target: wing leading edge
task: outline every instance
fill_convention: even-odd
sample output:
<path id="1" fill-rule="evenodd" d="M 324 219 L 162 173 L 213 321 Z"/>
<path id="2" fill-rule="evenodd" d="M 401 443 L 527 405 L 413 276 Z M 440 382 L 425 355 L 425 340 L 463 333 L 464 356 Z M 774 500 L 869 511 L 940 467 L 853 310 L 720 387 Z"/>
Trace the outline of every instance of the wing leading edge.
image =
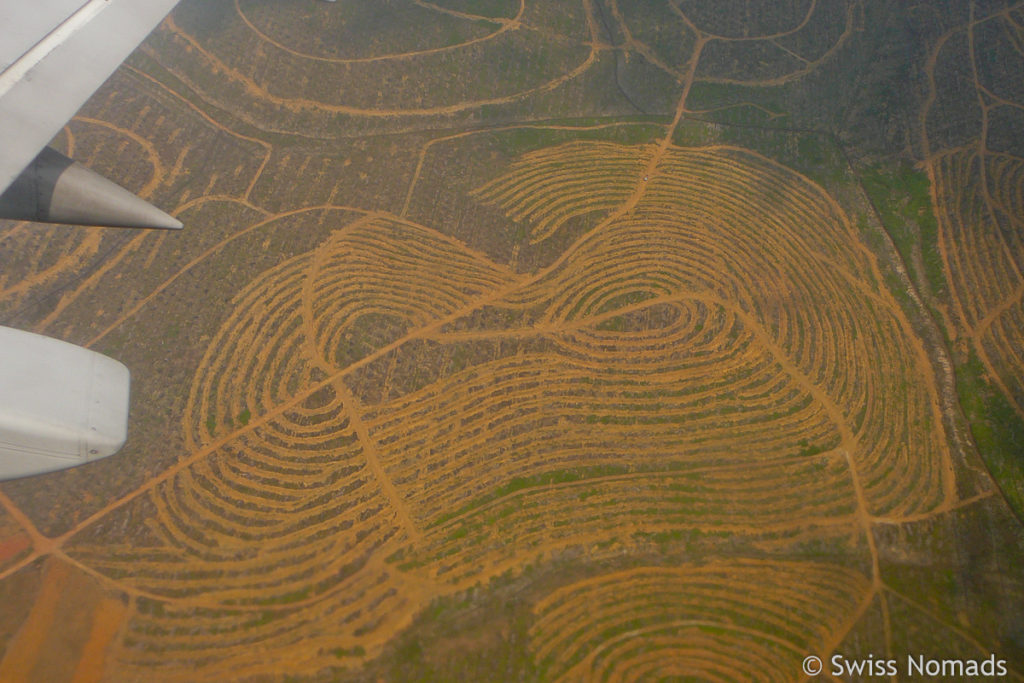
<path id="1" fill-rule="evenodd" d="M 39 166 L 49 160 L 39 153 L 80 107 L 163 18 L 179 0 L 37 0 L 30 5 L 0 0 L 0 111 L 0 193 L 10 188 L 24 172 L 36 175 L 6 192 L 0 207 L 8 207 L 2 217 L 99 225 L 180 228 L 181 223 L 153 207 L 155 221 L 134 223 L 122 216 L 108 217 L 102 213 L 86 212 L 68 221 L 50 211 L 44 203 L 68 190 L 64 202 L 78 201 L 83 196 L 112 191 L 115 199 L 100 203 L 113 204 L 115 212 L 121 212 L 127 199 L 89 176 L 90 172 L 77 164 L 69 164 L 73 177 L 38 190 L 38 178 L 47 175 Z M 34 203 L 42 209 L 30 216 L 10 208 Z M 38 192 L 30 197 L 22 194 L 27 191 Z M 127 216 L 133 216 L 134 209 L 128 209 Z M 79 184 L 80 178 L 86 178 L 84 186 Z"/>
<path id="2" fill-rule="evenodd" d="M 32 4 L 0 0 L 0 218 L 115 226 L 181 228 L 181 223 L 124 189 L 45 146 L 101 84 L 174 6 L 178 0 L 35 0 Z M 76 345 L 0 326 L 0 481 L 67 468 L 116 453 L 127 437 L 130 373 L 121 363 Z"/>

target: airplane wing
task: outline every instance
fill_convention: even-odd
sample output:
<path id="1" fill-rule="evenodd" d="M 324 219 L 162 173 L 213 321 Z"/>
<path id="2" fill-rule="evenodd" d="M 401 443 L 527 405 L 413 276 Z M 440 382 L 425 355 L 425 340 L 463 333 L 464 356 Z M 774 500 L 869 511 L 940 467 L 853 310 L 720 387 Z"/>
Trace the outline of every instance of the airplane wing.
<path id="1" fill-rule="evenodd" d="M 180 228 L 181 223 L 53 150 L 39 154 L 77 110 L 163 18 L 179 0 L 32 0 L 0 0 L 0 193 L 0 217 L 98 225 Z"/>
<path id="2" fill-rule="evenodd" d="M 46 145 L 79 108 L 176 4 L 174 0 L 0 0 L 0 218 L 93 225 L 180 228 L 181 222 Z M 96 352 L 41 336 L 0 326 L 0 481 L 67 468 L 113 454 L 125 443 L 129 409 L 130 373 L 125 366 Z"/>

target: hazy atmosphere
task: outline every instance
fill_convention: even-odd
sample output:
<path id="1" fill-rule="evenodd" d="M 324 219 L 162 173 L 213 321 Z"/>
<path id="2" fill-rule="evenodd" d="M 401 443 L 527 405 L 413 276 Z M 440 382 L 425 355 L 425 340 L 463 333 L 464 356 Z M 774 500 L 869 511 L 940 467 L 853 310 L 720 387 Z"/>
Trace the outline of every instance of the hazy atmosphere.
<path id="1" fill-rule="evenodd" d="M 1024 1 L 829 0 L 184 0 L 65 127 L 52 145 L 182 220 L 183 231 L 87 228 L 0 221 L 0 324 L 64 339 L 120 360 L 133 372 L 129 438 L 123 452 L 84 467 L 0 483 L 0 681 L 537 681 L 973 679 L 1024 681 Z"/>

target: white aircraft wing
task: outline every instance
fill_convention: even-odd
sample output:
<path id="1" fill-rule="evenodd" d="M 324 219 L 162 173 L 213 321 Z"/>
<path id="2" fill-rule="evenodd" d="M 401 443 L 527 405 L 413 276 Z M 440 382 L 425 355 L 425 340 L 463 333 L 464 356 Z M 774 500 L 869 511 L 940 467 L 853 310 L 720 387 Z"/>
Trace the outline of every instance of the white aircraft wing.
<path id="1" fill-rule="evenodd" d="M 6 188 L 36 156 L 94 92 L 176 4 L 175 0 L 0 0 L 0 151 L 0 191 Z"/>
<path id="2" fill-rule="evenodd" d="M 0 0 L 0 218 L 93 225 L 180 228 L 181 223 L 124 189 L 46 146 L 80 107 L 177 3 L 171 0 Z M 125 443 L 129 408 L 130 371 L 118 362 L 81 347 L 0 326 L 0 480 L 63 469 L 113 454 Z"/>
<path id="3" fill-rule="evenodd" d="M 93 93 L 176 4 L 176 0 L 0 0 L 0 194 L 29 170 L 40 152 Z M 0 212 L 3 217 L 90 224 L 146 226 L 146 222 L 135 218 L 107 220 L 102 212 L 112 204 L 117 208 L 128 199 L 122 197 L 100 201 L 101 207 L 60 207 L 36 217 Z M 93 179 L 84 190 L 71 193 L 67 204 L 81 204 L 83 195 L 89 197 L 102 193 Z M 44 168 L 35 172 L 39 177 L 59 174 L 71 161 L 55 169 L 52 157 Z M 180 223 L 172 219 L 150 227 L 180 227 Z M 64 183 L 78 182 L 74 177 Z M 32 202 L 23 197 L 23 204 Z"/>

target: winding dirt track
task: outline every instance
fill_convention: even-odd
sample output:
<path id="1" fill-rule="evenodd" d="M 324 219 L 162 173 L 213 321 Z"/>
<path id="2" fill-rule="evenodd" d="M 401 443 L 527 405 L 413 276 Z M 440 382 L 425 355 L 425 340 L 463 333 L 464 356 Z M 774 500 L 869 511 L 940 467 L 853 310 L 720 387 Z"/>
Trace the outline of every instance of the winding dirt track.
<path id="1" fill-rule="evenodd" d="M 935 41 L 925 68 L 930 90 L 918 120 L 936 215 L 939 222 L 939 247 L 951 293 L 954 323 L 984 367 L 988 379 L 1003 393 L 1019 416 L 1024 417 L 1024 352 L 1019 345 L 1024 329 L 1024 267 L 1020 235 L 1024 227 L 1021 196 L 1024 191 L 1024 158 L 990 148 L 990 119 L 999 108 L 1024 109 L 1024 101 L 998 94 L 1004 84 L 984 78 L 978 66 L 980 48 L 976 34 L 983 29 L 989 41 L 994 27 L 1011 36 L 1021 29 L 1014 17 L 1024 4 L 1018 3 L 980 17 L 975 3 L 971 2 L 969 22 L 952 29 Z M 953 147 L 933 142 L 934 133 L 928 119 L 941 107 L 937 100 L 942 85 L 934 77 L 940 61 L 968 61 L 981 128 L 964 144 Z M 1010 40 L 1017 57 L 1024 60 L 1020 43 Z M 958 38 L 966 38 L 965 55 L 956 50 Z"/>

